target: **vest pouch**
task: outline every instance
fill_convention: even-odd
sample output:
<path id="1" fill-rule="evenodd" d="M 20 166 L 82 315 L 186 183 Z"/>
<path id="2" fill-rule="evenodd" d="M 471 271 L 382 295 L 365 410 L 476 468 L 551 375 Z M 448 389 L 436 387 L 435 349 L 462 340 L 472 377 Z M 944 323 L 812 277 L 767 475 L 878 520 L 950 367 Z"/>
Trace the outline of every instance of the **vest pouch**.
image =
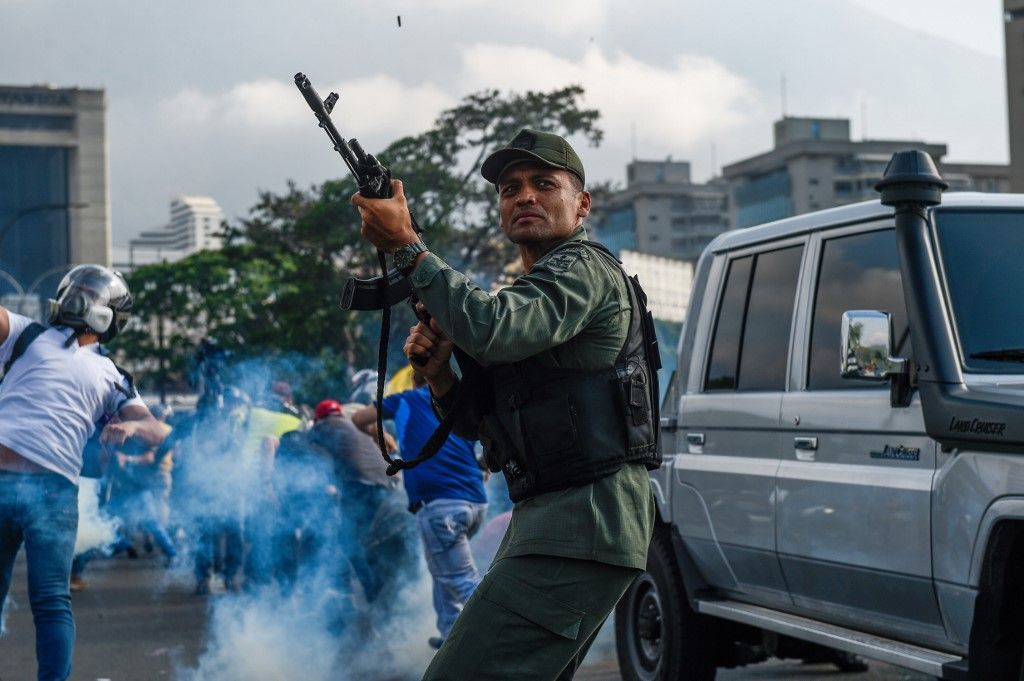
<path id="1" fill-rule="evenodd" d="M 584 454 L 577 412 L 569 395 L 559 395 L 535 399 L 520 409 L 522 433 L 527 452 L 527 464 L 535 471 L 539 490 L 561 489 L 586 480 L 591 463 Z"/>
<path id="2" fill-rule="evenodd" d="M 625 365 L 618 368 L 618 391 L 623 412 L 627 415 L 625 423 L 627 452 L 634 455 L 653 451 L 656 445 L 655 431 L 658 425 L 654 423 L 654 416 L 650 399 L 651 390 L 647 365 L 632 357 Z"/>
<path id="3" fill-rule="evenodd" d="M 481 426 L 481 435 L 485 430 L 491 443 L 484 443 L 486 460 L 489 470 L 502 472 L 508 484 L 510 499 L 515 502 L 530 496 L 536 487 L 537 475 L 536 468 L 529 459 L 522 435 L 521 418 L 518 393 L 514 390 L 507 390 L 505 385 L 499 391 L 501 399 L 495 402 L 503 407 L 496 409 L 486 416 Z"/>
<path id="4" fill-rule="evenodd" d="M 520 418 L 523 437 L 529 454 L 541 460 L 555 456 L 560 460 L 556 465 L 563 466 L 571 462 L 572 457 L 577 455 L 581 452 L 576 412 L 571 403 L 568 395 L 563 394 L 531 402 L 520 410 Z"/>

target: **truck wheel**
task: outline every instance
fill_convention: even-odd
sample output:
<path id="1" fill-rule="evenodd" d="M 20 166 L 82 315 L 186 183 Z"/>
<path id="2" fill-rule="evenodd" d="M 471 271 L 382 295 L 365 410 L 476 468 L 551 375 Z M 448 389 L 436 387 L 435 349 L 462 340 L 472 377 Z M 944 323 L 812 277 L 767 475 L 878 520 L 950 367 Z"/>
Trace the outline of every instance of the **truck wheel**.
<path id="1" fill-rule="evenodd" d="M 615 613 L 617 654 L 622 678 L 626 681 L 712 681 L 716 675 L 710 631 L 715 628 L 708 618 L 693 611 L 688 602 L 680 573 L 675 564 L 667 530 L 655 531 L 649 550 L 647 571 L 639 575 L 620 600 Z"/>

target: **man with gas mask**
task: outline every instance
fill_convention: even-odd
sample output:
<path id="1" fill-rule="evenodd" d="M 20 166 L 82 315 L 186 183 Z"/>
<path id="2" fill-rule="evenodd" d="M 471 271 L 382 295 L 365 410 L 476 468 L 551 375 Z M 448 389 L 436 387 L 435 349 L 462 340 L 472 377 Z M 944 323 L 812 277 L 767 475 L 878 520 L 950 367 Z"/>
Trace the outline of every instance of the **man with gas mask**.
<path id="1" fill-rule="evenodd" d="M 114 447 L 133 437 L 152 447 L 158 445 L 166 433 L 138 395 L 130 377 L 101 352 L 101 346 L 122 331 L 129 318 L 133 299 L 121 274 L 99 265 L 81 265 L 71 270 L 59 284 L 55 300 L 50 301 L 49 328 L 0 307 L 0 364 L 5 368 L 0 392 L 0 607 L 7 598 L 16 554 L 23 542 L 26 550 L 29 598 L 35 626 L 38 679 L 57 680 L 70 676 L 75 627 L 70 605 L 69 581 L 77 528 L 77 495 L 84 445 L 94 431 L 100 427 L 100 443 Z M 116 414 L 118 423 L 108 422 Z"/>
<path id="2" fill-rule="evenodd" d="M 515 505 L 509 529 L 493 563 L 426 672 L 424 679 L 571 679 L 606 617 L 634 578 L 644 568 L 655 515 L 647 467 L 657 467 L 656 347 L 643 293 L 606 249 L 588 240 L 583 224 L 591 205 L 582 163 L 565 139 L 550 133 L 526 129 L 484 161 L 480 174 L 497 189 L 501 230 L 519 248 L 524 273 L 510 286 L 490 295 L 428 251 L 411 227 L 401 182 L 393 181 L 393 199 L 352 198 L 362 216 L 364 238 L 391 254 L 433 320 L 413 328 L 404 349 L 409 356 L 420 358 L 438 410 L 456 412 L 456 433 L 482 439 L 489 468 L 504 472 Z M 459 381 L 448 364 L 453 343 L 480 365 L 479 379 Z M 459 399 L 459 392 L 472 382 L 473 398 Z"/>

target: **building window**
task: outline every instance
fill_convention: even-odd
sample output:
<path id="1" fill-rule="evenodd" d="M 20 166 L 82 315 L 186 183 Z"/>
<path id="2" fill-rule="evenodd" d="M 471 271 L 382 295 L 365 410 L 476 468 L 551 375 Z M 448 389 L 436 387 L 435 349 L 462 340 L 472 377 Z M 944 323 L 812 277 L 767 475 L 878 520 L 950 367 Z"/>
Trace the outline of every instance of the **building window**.
<path id="1" fill-rule="evenodd" d="M 754 177 L 735 189 L 736 208 L 736 227 L 744 227 L 792 216 L 794 211 L 791 195 L 791 180 L 785 168 L 767 174 Z"/>
<path id="2" fill-rule="evenodd" d="M 674 212 L 678 212 L 682 213 L 691 211 L 693 208 L 693 199 L 690 197 L 677 197 L 671 199 L 671 210 Z"/>
<path id="3" fill-rule="evenodd" d="M 66 115 L 19 114 L 2 113 L 0 117 L 0 128 L 19 130 L 36 130 L 69 131 L 73 130 L 74 124 L 74 116 Z"/>

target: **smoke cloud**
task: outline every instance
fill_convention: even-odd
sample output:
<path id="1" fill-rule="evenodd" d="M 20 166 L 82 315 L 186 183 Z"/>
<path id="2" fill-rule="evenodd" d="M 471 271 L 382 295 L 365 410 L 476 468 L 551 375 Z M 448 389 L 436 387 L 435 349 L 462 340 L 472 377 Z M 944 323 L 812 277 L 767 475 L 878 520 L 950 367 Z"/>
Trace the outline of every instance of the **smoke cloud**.
<path id="1" fill-rule="evenodd" d="M 100 508 L 100 502 L 101 482 L 95 478 L 80 478 L 78 497 L 78 525 L 75 548 L 76 555 L 91 550 L 105 550 L 111 547 L 116 541 L 120 523 L 116 518 L 112 518 Z"/>
<path id="2" fill-rule="evenodd" d="M 258 421 L 271 425 L 285 407 L 273 401 L 268 389 L 277 379 L 302 379 L 310 368 L 305 361 L 245 359 L 222 370 L 219 383 L 232 387 L 175 425 L 175 482 L 171 500 L 173 525 L 180 526 L 185 546 L 161 587 L 209 589 L 209 618 L 204 649 L 194 665 L 181 664 L 176 671 L 176 681 L 268 681 L 300 678 L 316 681 L 359 679 L 402 680 L 419 678 L 433 654 L 426 640 L 435 634 L 430 582 L 404 490 L 351 484 L 327 451 L 312 446 L 302 429 L 253 439 L 251 430 Z M 301 395 L 307 403 L 345 395 Z"/>

